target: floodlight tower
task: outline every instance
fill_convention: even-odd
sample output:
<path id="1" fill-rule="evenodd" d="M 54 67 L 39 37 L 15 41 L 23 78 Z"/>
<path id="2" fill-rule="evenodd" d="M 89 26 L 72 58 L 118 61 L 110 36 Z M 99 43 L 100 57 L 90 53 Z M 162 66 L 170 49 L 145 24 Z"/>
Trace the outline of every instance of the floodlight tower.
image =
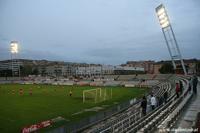
<path id="1" fill-rule="evenodd" d="M 14 76 L 14 73 L 17 71 L 14 71 L 14 61 L 16 65 L 15 66 L 17 65 L 18 69 L 18 74 L 20 78 L 20 65 L 18 61 L 17 60 L 17 55 L 19 51 L 17 50 L 19 50 L 18 47 L 18 42 L 16 41 L 11 41 L 10 46 L 11 58 L 11 62 L 12 76 Z"/>
<path id="2" fill-rule="evenodd" d="M 171 57 L 172 63 L 175 71 L 176 67 L 175 60 L 180 60 L 181 62 L 182 67 L 185 75 L 187 75 L 187 74 L 184 63 L 182 57 L 177 41 L 171 25 L 165 8 L 163 4 L 161 4 L 155 9 L 156 11 L 156 13 L 159 20 L 159 22 L 161 26 L 162 30 L 167 46 L 169 53 Z"/>

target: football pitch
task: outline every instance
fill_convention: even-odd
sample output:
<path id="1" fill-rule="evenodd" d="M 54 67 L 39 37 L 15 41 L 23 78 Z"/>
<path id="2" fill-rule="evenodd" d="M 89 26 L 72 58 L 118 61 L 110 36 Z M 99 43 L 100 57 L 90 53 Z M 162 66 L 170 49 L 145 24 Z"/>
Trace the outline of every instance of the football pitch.
<path id="1" fill-rule="evenodd" d="M 114 106 L 119 103 L 132 99 L 136 97 L 140 97 L 149 90 L 145 88 L 136 88 L 114 87 L 100 87 L 101 88 L 107 91 L 107 96 L 108 98 L 104 101 L 102 101 L 95 103 L 92 98 L 87 100 L 83 104 L 83 99 L 82 95 L 84 90 L 94 89 L 99 87 L 95 87 L 87 86 L 62 86 L 56 85 L 58 86 L 52 85 L 31 85 L 9 84 L 1 84 L 0 87 L 0 132 L 4 133 L 8 133 L 21 132 L 22 128 L 30 125 L 39 123 L 40 122 L 52 119 L 59 117 L 63 118 L 60 123 L 64 124 L 68 122 L 73 122 L 77 121 L 94 114 L 98 111 L 88 110 L 97 107 L 104 107 L 100 111 L 110 107 Z M 112 96 L 109 97 L 109 92 L 112 88 Z M 69 96 L 70 91 L 72 92 L 72 96 Z M 88 111 L 83 111 L 87 109 Z"/>

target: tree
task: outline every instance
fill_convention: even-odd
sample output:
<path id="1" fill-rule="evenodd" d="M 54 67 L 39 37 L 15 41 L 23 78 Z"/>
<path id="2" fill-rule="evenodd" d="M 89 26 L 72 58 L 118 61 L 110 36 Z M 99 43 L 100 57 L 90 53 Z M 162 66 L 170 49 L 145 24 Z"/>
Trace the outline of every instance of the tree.
<path id="1" fill-rule="evenodd" d="M 183 68 L 181 64 L 180 64 L 176 66 L 176 74 L 184 74 L 184 72 Z M 185 65 L 186 72 L 188 72 L 188 70 L 189 66 L 187 65 Z"/>
<path id="2" fill-rule="evenodd" d="M 41 75 L 44 76 L 46 75 L 46 71 L 44 67 L 42 67 L 41 71 Z"/>
<path id="3" fill-rule="evenodd" d="M 166 64 L 163 64 L 161 68 L 160 67 L 159 71 L 161 74 L 165 74 L 174 73 L 173 65 L 169 63 L 164 63 Z"/>
<path id="4" fill-rule="evenodd" d="M 31 74 L 32 74 L 32 67 L 29 65 L 23 65 L 25 66 L 20 66 L 20 71 L 22 76 L 27 76 Z"/>
<path id="5" fill-rule="evenodd" d="M 7 77 L 12 76 L 12 70 L 8 69 L 4 70 L 0 70 L 0 77 L 6 77 L 7 80 Z"/>
<path id="6" fill-rule="evenodd" d="M 39 73 L 39 72 L 38 68 L 34 68 L 32 72 L 33 75 L 38 75 Z"/>

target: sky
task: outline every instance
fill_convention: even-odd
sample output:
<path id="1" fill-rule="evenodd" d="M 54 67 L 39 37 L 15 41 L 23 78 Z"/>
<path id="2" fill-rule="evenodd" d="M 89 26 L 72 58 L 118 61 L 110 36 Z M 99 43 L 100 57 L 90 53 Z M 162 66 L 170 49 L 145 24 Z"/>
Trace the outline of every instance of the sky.
<path id="1" fill-rule="evenodd" d="M 9 59 L 11 57 L 9 52 L 10 42 L 14 40 L 18 41 L 20 46 L 18 57 L 28 59 L 42 59 L 63 61 L 70 62 L 81 62 L 107 64 L 120 64 L 132 60 L 169 60 L 170 58 L 164 38 L 155 12 L 155 8 L 162 3 L 165 5 L 181 51 L 183 58 L 196 58 L 200 59 L 200 0 L 0 0 L 0 60 Z"/>

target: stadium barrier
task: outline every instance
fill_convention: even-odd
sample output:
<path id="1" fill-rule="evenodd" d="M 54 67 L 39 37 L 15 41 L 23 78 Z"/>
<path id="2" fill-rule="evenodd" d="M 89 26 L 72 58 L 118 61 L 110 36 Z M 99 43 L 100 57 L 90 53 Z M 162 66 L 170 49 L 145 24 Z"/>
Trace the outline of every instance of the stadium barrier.
<path id="1" fill-rule="evenodd" d="M 81 82 L 77 82 L 76 84 L 82 86 L 89 86 L 90 84 L 90 82 L 88 81 L 79 81 Z"/>
<path id="2" fill-rule="evenodd" d="M 54 129 L 50 131 L 47 132 L 49 133 L 55 133 L 59 132 L 63 133 L 72 132 L 81 132 L 85 129 L 95 124 L 99 123 L 99 122 L 109 118 L 112 116 L 124 111 L 125 110 L 130 107 L 130 101 L 126 101 L 128 102 L 125 102 L 110 108 L 104 111 L 101 111 L 96 114 L 96 115 L 88 117 L 89 118 L 85 118 L 76 123 L 70 123 L 58 128 Z"/>
<path id="3" fill-rule="evenodd" d="M 90 85 L 91 86 L 104 86 L 104 83 L 102 81 L 98 81 L 98 83 L 96 80 L 95 82 L 91 82 Z"/>

